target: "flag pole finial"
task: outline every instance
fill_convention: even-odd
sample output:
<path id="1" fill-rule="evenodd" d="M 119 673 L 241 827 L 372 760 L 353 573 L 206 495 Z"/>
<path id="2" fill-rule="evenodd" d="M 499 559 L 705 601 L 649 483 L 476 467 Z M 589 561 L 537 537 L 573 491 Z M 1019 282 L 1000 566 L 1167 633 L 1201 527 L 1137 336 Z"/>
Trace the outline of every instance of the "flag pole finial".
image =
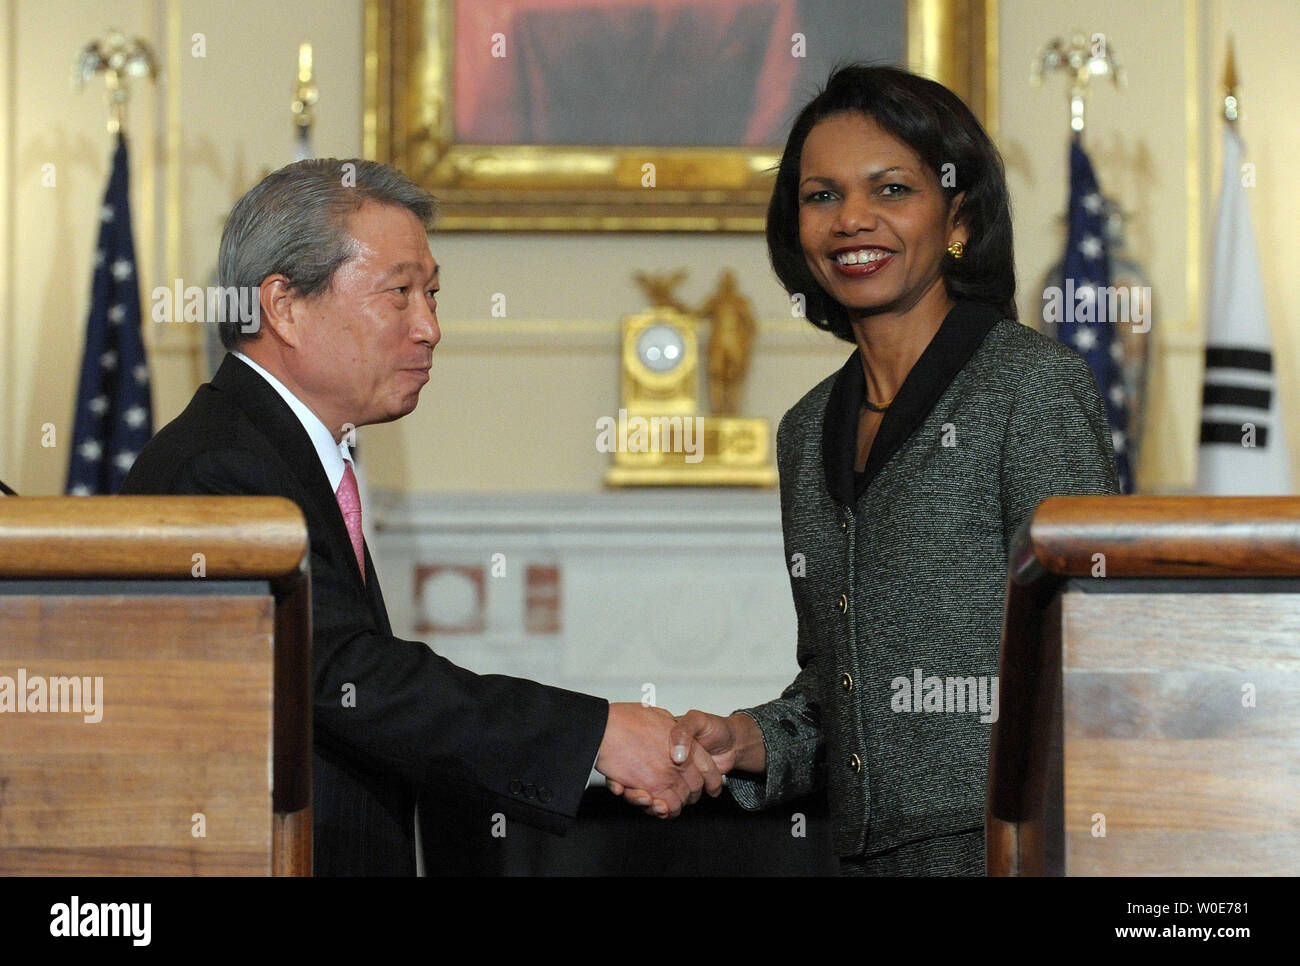
<path id="1" fill-rule="evenodd" d="M 1068 39 L 1056 37 L 1040 50 L 1031 65 L 1031 86 L 1040 87 L 1045 72 L 1059 70 L 1070 75 L 1069 94 L 1071 130 L 1081 136 L 1085 128 L 1085 108 L 1091 80 L 1095 77 L 1109 77 L 1118 89 L 1126 83 L 1126 77 L 1104 33 L 1094 32 L 1090 37 L 1075 29 Z"/>
<path id="2" fill-rule="evenodd" d="M 314 107 L 318 99 L 318 89 L 315 83 L 311 42 L 303 42 L 299 48 L 295 95 L 292 105 L 295 123 L 300 128 L 310 129 L 314 121 Z"/>
<path id="3" fill-rule="evenodd" d="M 149 44 L 139 37 L 127 38 L 120 30 L 112 29 L 102 41 L 93 41 L 84 47 L 75 60 L 73 81 L 76 90 L 82 91 L 89 79 L 98 73 L 104 74 L 107 90 L 106 99 L 109 105 L 108 133 L 113 134 L 123 133 L 125 128 L 126 108 L 129 97 L 128 78 L 146 76 L 151 80 L 156 80 L 158 72 L 156 58 Z"/>
<path id="4" fill-rule="evenodd" d="M 1227 40 L 1227 53 L 1224 74 L 1223 87 L 1224 91 L 1223 112 L 1225 120 L 1231 123 L 1236 122 L 1239 116 L 1239 100 L 1237 95 L 1238 79 L 1233 45 L 1230 34 Z"/>
<path id="5" fill-rule="evenodd" d="M 318 100 L 318 90 L 315 80 L 312 45 L 305 40 L 299 47 L 295 92 L 291 108 L 294 118 L 294 129 L 296 133 L 295 161 L 301 161 L 314 156 L 311 137 L 315 116 L 315 106 Z"/>

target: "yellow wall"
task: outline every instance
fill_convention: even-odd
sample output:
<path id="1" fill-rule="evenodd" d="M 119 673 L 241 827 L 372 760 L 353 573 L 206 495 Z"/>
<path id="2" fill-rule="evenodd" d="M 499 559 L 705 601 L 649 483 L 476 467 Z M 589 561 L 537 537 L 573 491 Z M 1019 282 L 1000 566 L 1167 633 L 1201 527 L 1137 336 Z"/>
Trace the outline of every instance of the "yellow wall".
<path id="1" fill-rule="evenodd" d="M 0 407 L 0 476 L 25 493 L 55 493 L 62 485 L 88 295 L 94 220 L 110 160 L 101 82 L 82 95 L 69 89 L 70 64 L 80 46 L 113 25 L 153 42 L 165 72 L 155 89 L 138 83 L 131 118 L 136 236 L 145 306 L 153 285 L 208 283 L 224 213 L 259 174 L 292 158 L 288 108 L 298 42 L 314 42 L 321 95 L 315 143 L 319 154 L 356 155 L 361 147 L 362 14 L 360 0 L 289 0 L 273 6 L 249 0 L 199 4 L 162 0 L 11 0 L 0 8 L 0 73 L 5 121 L 0 127 Z M 1300 282 L 1288 268 L 1300 262 L 1300 203 L 1283 166 L 1300 152 L 1300 94 L 1285 78 L 1300 37 L 1296 1 L 1126 0 L 1000 0 L 1000 133 L 1013 196 L 1023 319 L 1040 315 L 1041 277 L 1060 252 L 1066 185 L 1066 106 L 1061 77 L 1035 91 L 1028 86 L 1029 61 L 1045 41 L 1072 28 L 1103 33 L 1129 73 L 1126 90 L 1098 89 L 1090 102 L 1088 141 L 1104 189 L 1130 210 L 1129 247 L 1154 279 L 1156 319 L 1151 419 L 1141 480 L 1150 489 L 1180 489 L 1191 485 L 1197 429 L 1205 256 L 1218 177 L 1218 127 L 1214 107 L 1225 31 L 1234 33 L 1242 81 L 1243 132 L 1258 174 L 1254 209 L 1285 402 L 1300 402 Z M 372 485 L 413 490 L 596 490 L 608 458 L 594 450 L 594 419 L 617 408 L 617 319 L 644 304 L 631 273 L 689 268 L 684 298 L 700 302 L 724 267 L 734 268 L 763 321 L 745 410 L 773 419 L 846 357 L 847 348 L 792 320 L 756 235 L 434 235 L 433 251 L 444 265 L 443 338 L 420 408 L 403 422 L 362 431 Z M 179 412 L 196 382 L 189 330 L 148 324 L 159 423 Z M 168 185 L 169 117 L 178 117 L 179 185 Z M 54 422 L 59 446 L 41 447 L 41 425 Z M 491 318 L 491 297 L 507 295 L 507 318 Z M 44 163 L 55 164 L 57 186 L 39 184 Z M 178 231 L 177 257 L 169 260 L 168 231 Z M 168 200 L 176 189 L 181 200 L 169 227 Z M 204 35 L 205 57 L 192 56 L 196 33 Z"/>

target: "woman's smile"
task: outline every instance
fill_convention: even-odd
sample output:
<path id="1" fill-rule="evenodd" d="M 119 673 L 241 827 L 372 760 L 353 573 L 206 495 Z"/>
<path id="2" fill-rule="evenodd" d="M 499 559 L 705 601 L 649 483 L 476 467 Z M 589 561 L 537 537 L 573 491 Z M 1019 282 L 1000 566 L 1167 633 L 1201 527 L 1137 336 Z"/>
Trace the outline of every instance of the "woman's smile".
<path id="1" fill-rule="evenodd" d="M 839 272 L 847 277 L 854 278 L 866 277 L 875 274 L 886 266 L 891 260 L 894 253 L 887 249 L 875 247 L 851 247 L 831 252 L 831 258 Z"/>

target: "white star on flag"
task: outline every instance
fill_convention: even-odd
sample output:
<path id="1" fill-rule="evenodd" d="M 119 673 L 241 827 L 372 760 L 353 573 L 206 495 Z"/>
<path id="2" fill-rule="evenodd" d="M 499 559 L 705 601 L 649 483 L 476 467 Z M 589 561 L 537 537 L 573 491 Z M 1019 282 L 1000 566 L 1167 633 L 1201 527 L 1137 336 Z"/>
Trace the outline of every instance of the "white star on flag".
<path id="1" fill-rule="evenodd" d="M 146 411 L 141 406 L 133 406 L 124 412 L 124 418 L 128 426 L 132 428 L 137 428 L 143 425 L 147 415 Z"/>
<path id="2" fill-rule="evenodd" d="M 1091 214 L 1097 214 L 1103 209 L 1103 197 L 1098 193 L 1094 192 L 1085 195 L 1082 201 L 1083 207 Z"/>
<path id="3" fill-rule="evenodd" d="M 1103 248 L 1101 240 L 1097 237 L 1092 235 L 1085 235 L 1079 245 L 1079 251 L 1088 259 L 1096 259 L 1102 254 Z"/>
<path id="4" fill-rule="evenodd" d="M 124 320 L 126 312 L 124 304 L 117 304 L 110 307 L 107 313 L 108 320 L 115 325 L 120 325 Z"/>
<path id="5" fill-rule="evenodd" d="M 120 451 L 114 459 L 115 466 L 124 473 L 130 470 L 137 455 L 127 451 Z"/>
<path id="6" fill-rule="evenodd" d="M 134 367 L 133 374 L 135 381 L 139 384 L 144 384 L 148 381 L 149 373 L 146 364 L 140 364 Z"/>
<path id="7" fill-rule="evenodd" d="M 1097 336 L 1095 331 L 1090 327 L 1082 325 L 1078 327 L 1073 340 L 1076 347 L 1080 352 L 1087 352 L 1097 345 Z"/>
<path id="8" fill-rule="evenodd" d="M 91 490 L 86 484 L 76 484 L 71 489 L 69 495 L 76 496 L 87 496 L 91 495 Z"/>
<path id="9" fill-rule="evenodd" d="M 116 367 L 117 361 L 117 352 L 110 350 L 103 353 L 100 358 L 100 362 L 102 367 L 110 370 Z"/>
<path id="10" fill-rule="evenodd" d="M 1124 363 L 1124 350 L 1123 343 L 1118 339 L 1111 342 L 1109 348 L 1109 352 L 1112 360 L 1117 363 Z"/>
<path id="11" fill-rule="evenodd" d="M 130 278 L 133 270 L 131 262 L 125 259 L 117 259 L 112 266 L 112 272 L 115 279 L 119 281 L 123 281 Z"/>
<path id="12" fill-rule="evenodd" d="M 1125 391 L 1122 383 L 1117 382 L 1109 389 L 1109 397 L 1112 403 L 1117 407 L 1122 406 L 1125 399 Z"/>
<path id="13" fill-rule="evenodd" d="M 102 394 L 93 398 L 88 405 L 91 412 L 97 415 L 103 415 L 107 410 L 109 403 L 108 397 Z"/>
<path id="14" fill-rule="evenodd" d="M 1114 448 L 1118 451 L 1122 451 L 1126 444 L 1126 434 L 1121 430 L 1112 427 L 1111 434 Z"/>
<path id="15" fill-rule="evenodd" d="M 103 266 L 106 256 L 104 249 L 97 249 L 95 256 L 95 267 L 98 268 Z"/>
<path id="16" fill-rule="evenodd" d="M 115 216 L 114 208 L 110 204 L 106 204 L 101 207 L 100 218 L 101 222 L 112 222 Z"/>
<path id="17" fill-rule="evenodd" d="M 79 455 L 85 460 L 89 462 L 95 462 L 99 460 L 102 454 L 102 448 L 99 442 L 95 440 L 88 440 L 78 448 Z"/>

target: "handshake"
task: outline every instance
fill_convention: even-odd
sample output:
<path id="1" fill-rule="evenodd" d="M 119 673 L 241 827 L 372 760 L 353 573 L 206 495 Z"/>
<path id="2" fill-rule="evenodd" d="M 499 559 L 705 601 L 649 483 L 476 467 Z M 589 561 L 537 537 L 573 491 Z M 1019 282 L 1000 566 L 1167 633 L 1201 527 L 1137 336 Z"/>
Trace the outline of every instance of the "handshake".
<path id="1" fill-rule="evenodd" d="M 694 710 L 677 719 L 666 710 L 634 703 L 611 703 L 606 729 L 596 760 L 596 770 L 603 774 L 611 791 L 650 814 L 665 818 L 677 817 L 684 805 L 696 802 L 704 790 L 713 798 L 720 794 L 724 775 L 733 770 L 760 773 L 765 769 L 765 753 L 761 735 L 755 720 L 740 712 L 726 718 Z"/>

